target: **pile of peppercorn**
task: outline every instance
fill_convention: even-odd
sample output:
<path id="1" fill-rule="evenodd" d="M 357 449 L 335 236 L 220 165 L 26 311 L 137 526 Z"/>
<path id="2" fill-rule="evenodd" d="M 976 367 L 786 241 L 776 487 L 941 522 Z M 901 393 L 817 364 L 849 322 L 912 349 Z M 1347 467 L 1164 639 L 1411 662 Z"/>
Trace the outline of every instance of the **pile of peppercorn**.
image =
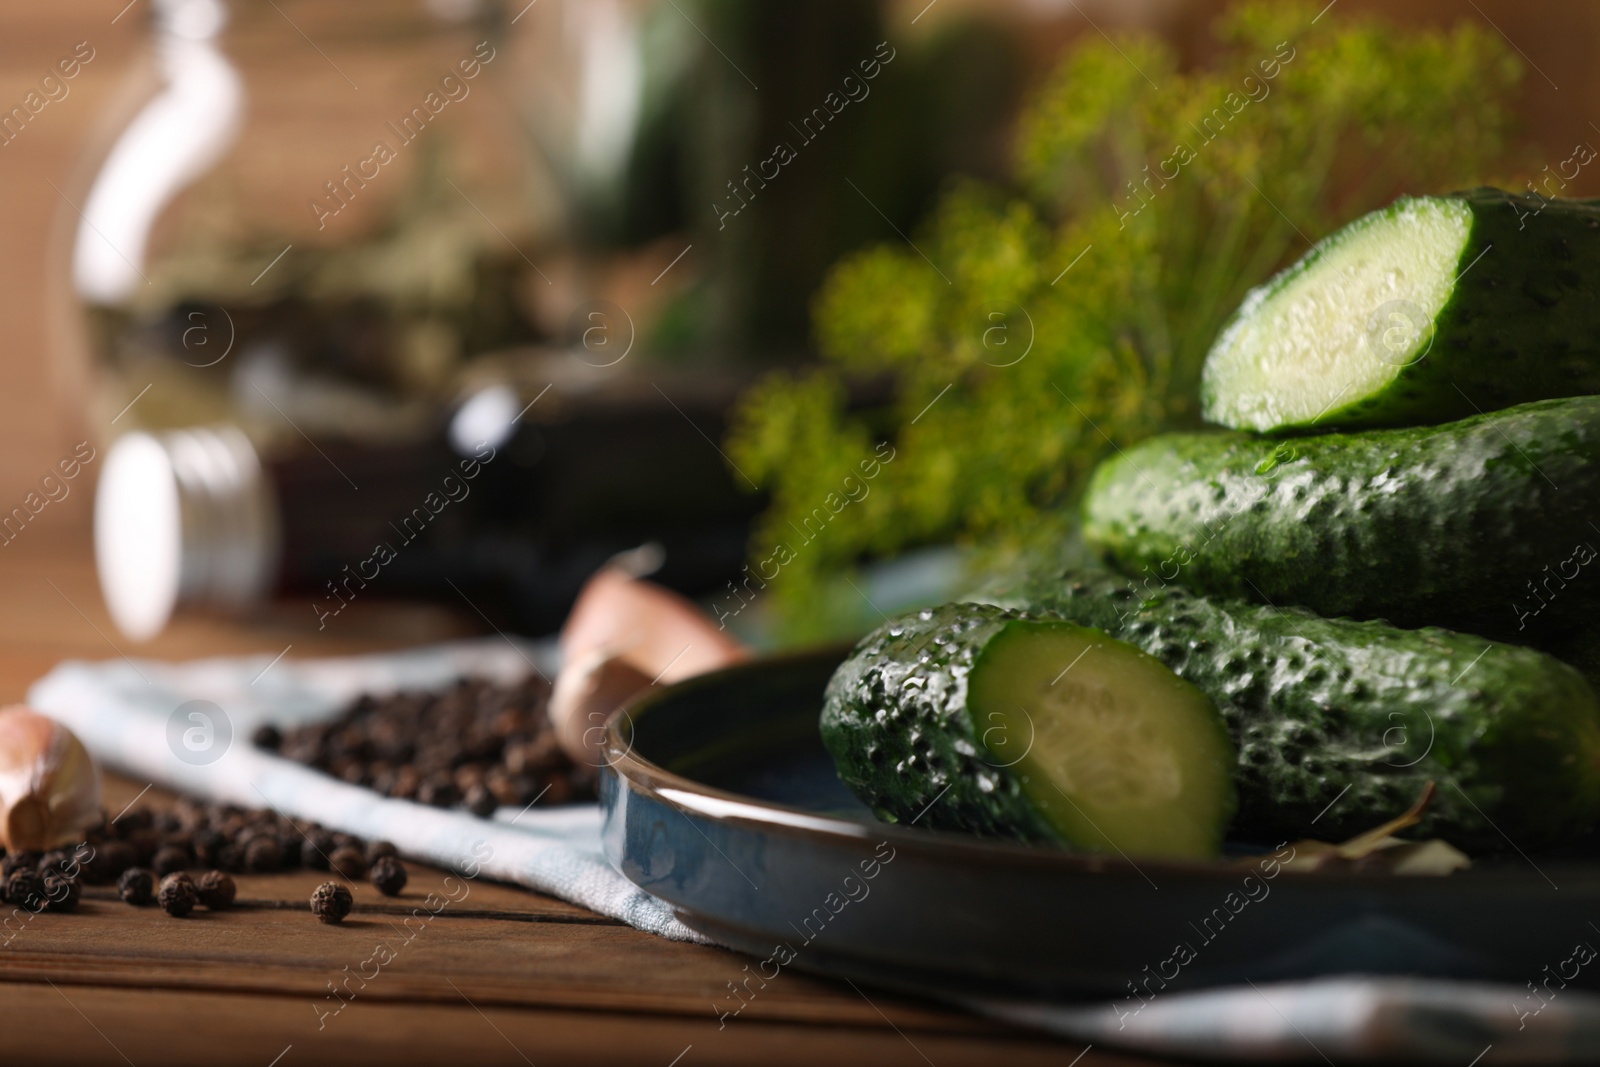
<path id="1" fill-rule="evenodd" d="M 0 894 L 7 903 L 32 910 L 71 911 L 77 904 L 83 885 L 116 885 L 119 897 L 133 906 L 157 903 L 171 915 L 184 918 L 198 905 L 217 911 L 232 905 L 237 891 L 229 872 L 267 873 L 298 868 L 328 870 L 351 881 L 367 876 L 384 895 L 398 895 L 408 878 L 392 843 L 364 841 L 350 835 L 330 831 L 317 824 L 268 812 L 182 799 L 169 811 L 131 809 L 113 819 L 105 818 L 76 846 L 47 853 L 0 851 Z M 331 895 L 343 898 L 348 913 L 349 891 L 336 885 Z M 324 922 L 329 920 L 313 898 L 313 910 Z M 191 878 L 189 871 L 207 872 Z M 317 891 L 328 896 L 326 884 Z"/>
<path id="2" fill-rule="evenodd" d="M 314 766 L 348 783 L 364 786 L 386 795 L 440 807 L 461 807 L 485 818 L 500 806 L 550 805 L 594 797 L 596 768 L 574 764 L 561 750 L 548 716 L 549 682 L 536 675 L 523 681 L 506 687 L 482 680 L 463 679 L 442 693 L 408 692 L 359 698 L 336 720 L 297 727 L 283 732 L 269 725 L 255 732 L 254 743 L 296 761 Z"/>

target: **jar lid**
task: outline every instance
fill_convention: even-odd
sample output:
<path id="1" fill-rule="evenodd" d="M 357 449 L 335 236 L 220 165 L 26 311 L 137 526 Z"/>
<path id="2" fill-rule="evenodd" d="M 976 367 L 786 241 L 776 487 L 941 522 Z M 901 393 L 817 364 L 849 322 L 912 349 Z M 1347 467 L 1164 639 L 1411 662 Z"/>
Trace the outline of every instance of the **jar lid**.
<path id="1" fill-rule="evenodd" d="M 271 591 L 279 560 L 278 513 L 254 447 L 239 429 L 225 426 L 150 434 L 137 431 L 123 436 L 110 448 L 95 494 L 95 551 L 100 584 L 111 617 L 120 631 L 133 640 L 147 640 L 160 632 L 179 605 L 237 611 L 264 598 Z"/>

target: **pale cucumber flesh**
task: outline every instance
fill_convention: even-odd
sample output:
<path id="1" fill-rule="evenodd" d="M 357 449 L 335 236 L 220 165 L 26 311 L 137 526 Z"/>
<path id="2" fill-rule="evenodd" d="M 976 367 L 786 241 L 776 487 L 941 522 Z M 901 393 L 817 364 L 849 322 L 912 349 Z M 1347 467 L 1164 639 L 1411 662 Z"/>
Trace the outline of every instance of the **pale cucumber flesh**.
<path id="1" fill-rule="evenodd" d="M 1473 209 L 1459 198 L 1404 199 L 1388 209 L 1368 215 L 1325 239 L 1297 264 L 1249 294 L 1208 355 L 1202 387 L 1206 419 L 1225 426 L 1261 432 L 1314 425 L 1383 392 L 1410 366 L 1426 357 L 1434 339 L 1435 322 L 1454 292 L 1473 227 Z"/>
<path id="2" fill-rule="evenodd" d="M 1150 656 L 1094 630 L 1054 621 L 1011 622 L 982 652 L 972 673 L 968 710 L 992 764 L 1010 767 L 1030 803 L 1066 842 L 1083 850 L 1136 855 L 1196 857 L 1216 855 L 1233 806 L 1233 746 L 1210 699 Z"/>

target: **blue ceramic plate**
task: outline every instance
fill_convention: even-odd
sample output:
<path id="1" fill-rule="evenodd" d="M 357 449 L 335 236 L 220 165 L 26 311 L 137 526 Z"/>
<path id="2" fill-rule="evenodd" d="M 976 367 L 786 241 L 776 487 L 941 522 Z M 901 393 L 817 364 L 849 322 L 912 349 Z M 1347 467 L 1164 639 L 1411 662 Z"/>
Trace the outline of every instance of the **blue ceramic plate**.
<path id="1" fill-rule="evenodd" d="M 1350 873 L 1291 873 L 1251 856 L 1204 863 L 1093 857 L 878 822 L 838 781 L 818 735 L 817 720 L 825 684 L 846 650 L 834 649 L 741 665 L 652 693 L 617 715 L 609 726 L 610 772 L 603 777 L 604 843 L 609 860 L 636 884 L 670 903 L 689 926 L 757 958 L 765 976 L 788 966 L 944 996 L 1123 996 L 1158 972 L 1166 989 L 1352 972 L 1529 981 L 1568 955 L 1574 942 L 1600 937 L 1600 866 L 1569 854 L 1488 862 L 1446 878 Z"/>

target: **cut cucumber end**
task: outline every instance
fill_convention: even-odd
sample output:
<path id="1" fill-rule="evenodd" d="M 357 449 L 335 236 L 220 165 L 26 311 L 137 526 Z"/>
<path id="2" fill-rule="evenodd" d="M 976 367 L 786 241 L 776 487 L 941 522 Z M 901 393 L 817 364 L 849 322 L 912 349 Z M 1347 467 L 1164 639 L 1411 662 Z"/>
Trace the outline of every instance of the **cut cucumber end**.
<path id="1" fill-rule="evenodd" d="M 1234 808 L 1233 745 L 1211 700 L 1151 656 L 1097 631 L 1061 622 L 1022 619 L 1009 624 L 984 650 L 971 675 L 969 712 L 993 764 L 1010 767 L 1030 802 L 1067 844 L 1089 851 L 1153 856 L 1202 857 L 1215 855 Z"/>
<path id="2" fill-rule="evenodd" d="M 1456 198 L 1403 198 L 1387 209 L 1367 215 L 1318 243 L 1302 260 L 1248 295 L 1209 352 L 1202 377 L 1203 410 L 1207 420 L 1234 428 L 1263 432 L 1337 422 L 1339 414 L 1382 392 L 1409 366 L 1426 357 L 1434 339 L 1436 321 L 1454 291 L 1472 230 L 1471 206 Z"/>

